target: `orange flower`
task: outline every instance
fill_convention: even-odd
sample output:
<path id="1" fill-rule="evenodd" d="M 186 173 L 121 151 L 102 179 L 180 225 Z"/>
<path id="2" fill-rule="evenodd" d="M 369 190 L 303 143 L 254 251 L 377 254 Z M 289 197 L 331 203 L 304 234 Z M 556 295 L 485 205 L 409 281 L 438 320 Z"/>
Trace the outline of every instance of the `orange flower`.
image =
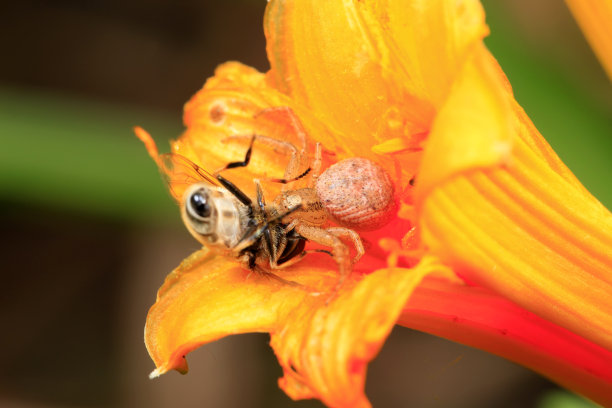
<path id="1" fill-rule="evenodd" d="M 328 257 L 313 255 L 277 274 L 302 286 L 289 285 L 245 270 L 237 260 L 205 248 L 189 257 L 167 278 L 147 319 L 145 342 L 157 367 L 152 377 L 174 369 L 186 372 L 185 354 L 201 345 L 232 333 L 267 332 L 285 375 L 278 383 L 293 398 L 318 398 L 331 407 L 370 406 L 363 390 L 368 362 L 375 356 L 396 322 L 486 350 L 519 362 L 602 404 L 612 403 L 612 215 L 586 191 L 552 151 L 514 99 L 505 76 L 481 41 L 488 32 L 480 2 L 467 0 L 348 2 L 301 2 L 273 0 L 267 6 L 265 25 L 271 70 L 265 75 L 238 63 L 224 63 L 185 107 L 186 133 L 172 145 L 172 151 L 211 171 L 244 157 L 245 143 L 224 139 L 228 136 L 257 134 L 298 143 L 295 120 L 272 107 L 290 107 L 306 130 L 311 151 L 315 141 L 334 154 L 324 156 L 326 164 L 348 157 L 366 157 L 381 164 L 391 174 L 401 206 L 398 220 L 377 231 L 360 234 L 371 246 L 331 302 L 329 296 L 337 283 L 337 265 Z M 253 177 L 280 177 L 288 159 L 256 143 L 250 166 L 228 172 L 227 177 L 252 196 L 254 190 Z M 169 182 L 173 196 L 180 202 L 185 185 L 196 177 L 192 170 L 167 166 L 144 130 L 136 129 Z M 264 183 L 266 197 L 274 197 L 280 189 L 275 183 Z"/>

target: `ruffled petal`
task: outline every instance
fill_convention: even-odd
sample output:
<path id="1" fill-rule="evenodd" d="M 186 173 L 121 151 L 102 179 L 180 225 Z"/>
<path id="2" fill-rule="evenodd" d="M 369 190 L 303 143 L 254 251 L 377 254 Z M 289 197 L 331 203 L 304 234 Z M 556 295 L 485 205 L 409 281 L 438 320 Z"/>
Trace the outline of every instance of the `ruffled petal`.
<path id="1" fill-rule="evenodd" d="M 307 266 L 303 263 L 279 274 L 280 278 L 301 284 L 292 284 L 244 270 L 232 259 L 205 249 L 194 254 L 186 260 L 168 277 L 158 293 L 157 301 L 149 312 L 145 329 L 145 343 L 157 367 L 151 376 L 157 376 L 172 369 L 187 372 L 185 355 L 201 345 L 228 335 L 249 332 L 271 332 L 271 342 L 285 373 L 279 384 L 293 398 L 320 398 L 330 406 L 346 407 L 369 406 L 364 390 L 367 363 L 375 356 L 394 325 L 406 301 L 423 276 L 442 267 L 432 259 L 426 258 L 414 269 L 395 268 L 378 270 L 357 281 L 357 274 L 343 286 L 338 294 L 330 299 L 331 290 L 337 281 L 337 272 L 329 267 L 329 259 L 316 258 Z"/>
<path id="2" fill-rule="evenodd" d="M 272 69 L 268 75 L 272 84 L 293 99 L 296 104 L 307 106 L 334 131 L 334 141 L 328 141 L 330 148 L 343 150 L 346 155 L 369 157 L 373 146 L 391 139 L 396 140 L 395 145 L 404 148 L 416 147 L 421 142 L 456 75 L 471 51 L 488 32 L 480 2 L 471 0 L 463 1 L 446 0 L 418 1 L 393 0 L 374 2 L 351 1 L 300 2 L 273 0 L 268 5 L 265 18 L 268 54 Z"/>
<path id="3" fill-rule="evenodd" d="M 496 354 L 530 368 L 604 406 L 612 406 L 612 352 L 584 339 L 568 330 L 542 319 L 500 296 L 481 287 L 467 286 L 461 283 L 430 276 L 422 281 L 408 301 L 398 321 L 402 325 L 452 340 Z"/>
<path id="4" fill-rule="evenodd" d="M 272 346 L 275 350 L 285 375 L 280 381 L 280 385 L 293 399 L 318 398 L 331 407 L 366 407 L 370 405 L 364 394 L 365 376 L 368 364 L 376 355 L 395 324 L 400 312 L 413 290 L 425 275 L 443 268 L 431 258 L 425 258 L 414 269 L 392 268 L 378 270 L 366 276 L 351 291 L 343 291 L 329 306 L 314 308 L 301 308 L 291 312 L 284 328 L 272 334 Z"/>

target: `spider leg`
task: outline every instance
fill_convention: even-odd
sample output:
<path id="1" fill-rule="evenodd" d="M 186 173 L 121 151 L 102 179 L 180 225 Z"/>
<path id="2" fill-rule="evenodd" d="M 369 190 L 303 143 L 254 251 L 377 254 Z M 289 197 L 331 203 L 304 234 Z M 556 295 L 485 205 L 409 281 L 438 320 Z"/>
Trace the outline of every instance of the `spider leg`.
<path id="1" fill-rule="evenodd" d="M 360 237 L 354 230 L 342 227 L 331 227 L 326 229 L 326 231 L 338 237 L 344 237 L 349 238 L 352 242 L 357 252 L 356 256 L 353 260 L 353 263 L 356 263 L 365 253 L 364 247 L 362 241 Z"/>
<path id="2" fill-rule="evenodd" d="M 277 116 L 276 121 L 282 121 L 283 118 L 287 122 L 288 122 L 294 133 L 299 138 L 301 150 L 303 153 L 306 149 L 307 133 L 298 117 L 293 110 L 293 109 L 288 106 L 278 106 L 264 109 L 253 117 L 257 118 L 265 116 Z"/>
<path id="3" fill-rule="evenodd" d="M 321 172 L 322 158 L 322 153 L 321 144 L 317 141 L 315 149 L 315 154 L 312 165 L 312 173 L 309 185 L 310 188 L 314 187 L 319 176 Z"/>
<path id="4" fill-rule="evenodd" d="M 287 184 L 297 180 L 305 176 L 310 172 L 310 167 L 300 173 L 300 168 L 303 161 L 305 152 L 299 150 L 292 143 L 272 138 L 267 136 L 257 135 L 250 136 L 244 135 L 233 135 L 225 138 L 224 140 L 239 139 L 243 139 L 247 137 L 251 137 L 251 143 L 244 160 L 239 162 L 234 162 L 219 170 L 215 174 L 230 168 L 243 167 L 247 166 L 250 160 L 253 142 L 256 138 L 258 142 L 260 142 L 285 155 L 289 155 L 290 158 L 286 167 L 283 178 L 279 179 L 269 179 L 272 181 Z M 285 185 L 282 190 L 286 190 Z"/>
<path id="5" fill-rule="evenodd" d="M 351 260 L 348 248 L 337 236 L 323 228 L 312 226 L 298 222 L 295 226 L 295 230 L 303 237 L 306 239 L 319 244 L 330 247 L 332 255 L 338 266 L 339 272 L 339 278 L 332 296 L 333 298 L 343 284 L 345 280 L 350 274 L 352 270 Z"/>

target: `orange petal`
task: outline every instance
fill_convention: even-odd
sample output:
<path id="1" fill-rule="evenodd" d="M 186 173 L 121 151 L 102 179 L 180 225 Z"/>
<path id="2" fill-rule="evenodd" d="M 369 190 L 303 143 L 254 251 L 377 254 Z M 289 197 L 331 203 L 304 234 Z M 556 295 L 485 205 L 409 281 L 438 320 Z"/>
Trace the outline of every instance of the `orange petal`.
<path id="1" fill-rule="evenodd" d="M 454 265 L 466 265 L 470 267 L 463 273 L 467 278 L 492 289 L 541 316 L 605 347 L 612 350 L 612 221 L 612 215 L 594 198 L 575 188 L 539 161 L 520 143 L 515 146 L 515 163 L 509 170 L 497 169 L 477 171 L 457 177 L 437 187 L 426 199 L 421 216 L 422 239 L 432 250 Z"/>
<path id="2" fill-rule="evenodd" d="M 392 328 L 403 306 L 416 286 L 426 274 L 442 267 L 430 258 L 426 258 L 413 269 L 392 268 L 378 270 L 366 276 L 351 291 L 345 291 L 327 307 L 309 308 L 302 307 L 292 312 L 283 329 L 272 334 L 271 344 L 277 355 L 285 375 L 280 381 L 280 386 L 294 399 L 318 397 L 330 407 L 365 407 L 370 405 L 364 394 L 365 376 L 368 362 L 375 357 Z"/>
<path id="3" fill-rule="evenodd" d="M 567 5 L 573 14 L 590 44 L 611 80 L 612 78 L 612 0 L 594 0 L 590 1 L 578 0 L 566 0 Z"/>
<path id="4" fill-rule="evenodd" d="M 270 124 L 265 120 L 257 120 L 257 115 L 271 106 L 287 106 L 286 98 L 266 85 L 262 74 L 251 68 L 241 64 L 231 62 L 218 67 L 213 77 L 209 78 L 203 88 L 194 95 L 185 105 L 184 120 L 187 129 L 179 139 L 172 143 L 172 152 L 186 157 L 209 172 L 213 172 L 232 162 L 243 160 L 252 134 L 266 134 L 272 137 L 277 136 L 269 132 Z M 288 157 L 276 154 L 270 149 L 256 146 L 248 168 L 227 171 L 224 175 L 250 195 L 254 194 L 253 175 L 257 174 L 261 177 L 273 177 L 282 178 Z M 227 136 L 244 136 L 236 140 L 227 140 Z"/>
<path id="5" fill-rule="evenodd" d="M 512 146 L 513 125 L 510 106 L 507 96 L 508 92 L 489 54 L 482 45 L 471 59 L 465 64 L 452 89 L 446 102 L 435 119 L 427 143 L 417 178 L 417 198 L 426 194 L 439 183 L 455 174 L 476 168 L 505 164 L 509 162 Z"/>
<path id="6" fill-rule="evenodd" d="M 228 334 L 252 331 L 269 331 L 275 324 L 275 309 L 266 306 L 274 300 L 273 296 L 278 289 L 274 282 L 262 284 L 259 277 L 254 276 L 250 283 L 247 279 L 248 273 L 242 269 L 230 258 L 221 256 L 213 252 L 203 249 L 184 260 L 178 268 L 169 275 L 158 293 L 157 300 L 148 313 L 145 331 L 145 342 L 148 350 L 157 367 L 151 376 L 157 376 L 175 368 L 185 374 L 187 367 L 184 356 L 201 344 L 215 340 Z M 251 296 L 244 296 L 246 291 Z M 253 287 L 260 288 L 256 292 Z"/>
<path id="7" fill-rule="evenodd" d="M 471 0 L 457 2 L 453 0 L 419 1 L 390 0 L 375 2 L 299 2 L 273 0 L 268 5 L 264 22 L 271 65 L 270 82 L 293 99 L 296 105 L 306 106 L 334 131 L 334 141 L 323 141 L 331 147 L 343 149 L 347 155 L 369 157 L 371 147 L 393 138 L 410 138 L 428 131 L 437 108 L 444 99 L 455 76 L 472 49 L 488 32 L 480 2 Z"/>
<path id="8" fill-rule="evenodd" d="M 199 346 L 227 335 L 248 332 L 271 332 L 273 345 L 285 374 L 280 384 L 292 398 L 318 397 L 331 406 L 369 406 L 363 391 L 367 364 L 377 353 L 393 326 L 407 298 L 424 275 L 441 267 L 431 259 L 427 259 L 412 270 L 398 268 L 378 270 L 357 282 L 349 280 L 329 304 L 329 290 L 335 286 L 337 275 L 327 258 L 314 258 L 310 266 L 302 263 L 280 274 L 282 278 L 295 281 L 306 286 L 294 286 L 244 270 L 231 259 L 203 249 L 184 261 L 166 280 L 159 292 L 157 301 L 148 314 L 145 335 L 147 348 L 157 367 L 152 376 L 160 375 L 172 369 L 186 372 L 187 366 L 184 356 Z"/>
<path id="9" fill-rule="evenodd" d="M 496 291 L 529 310 L 612 351 L 612 215 L 582 187 L 554 154 L 503 86 L 494 85 L 503 78 L 495 75 L 496 65 L 486 66 L 487 56 L 484 52 L 475 62 L 482 73 L 493 72 L 481 79 L 489 80 L 492 86 L 463 87 L 460 81 L 476 82 L 474 74 L 460 79 L 435 123 L 424 155 L 417 196 L 418 215 L 424 244 L 434 253 L 459 270 L 469 280 Z M 511 149 L 499 148 L 509 122 L 513 125 Z M 470 99 L 476 102 L 461 109 L 462 102 Z M 497 100 L 493 92 L 499 92 Z"/>
<path id="10" fill-rule="evenodd" d="M 205 85 L 185 106 L 184 121 L 187 129 L 182 136 L 171 144 L 171 153 L 180 155 L 176 157 L 159 155 L 152 140 L 140 127 L 137 132 L 169 183 L 173 195 L 177 201 L 181 200 L 185 186 L 203 179 L 193 169 L 194 165 L 200 168 L 199 172 L 212 173 L 230 163 L 244 160 L 248 145 L 254 133 L 293 144 L 300 151 L 305 149 L 305 159 L 300 164 L 304 170 L 311 164 L 307 156 L 315 150 L 310 134 L 323 134 L 329 131 L 307 111 L 293 111 L 289 99 L 266 84 L 264 75 L 251 68 L 236 62 L 231 62 L 219 66 L 213 77 L 209 78 Z M 257 141 L 254 145 L 250 163 L 246 168 L 233 169 L 222 174 L 250 195 L 254 195 L 253 178 L 283 178 L 290 156 L 290 151 L 280 151 Z M 280 189 L 279 183 L 263 183 L 265 195 L 274 196 Z M 324 166 L 329 165 L 329 158 L 324 154 Z"/>
<path id="11" fill-rule="evenodd" d="M 423 281 L 414 292 L 403 311 L 398 323 L 411 328 L 423 331 L 491 352 L 530 368 L 604 406 L 612 406 L 612 352 L 604 349 L 567 330 L 540 318 L 502 297 L 483 288 L 470 286 L 430 276 Z"/>

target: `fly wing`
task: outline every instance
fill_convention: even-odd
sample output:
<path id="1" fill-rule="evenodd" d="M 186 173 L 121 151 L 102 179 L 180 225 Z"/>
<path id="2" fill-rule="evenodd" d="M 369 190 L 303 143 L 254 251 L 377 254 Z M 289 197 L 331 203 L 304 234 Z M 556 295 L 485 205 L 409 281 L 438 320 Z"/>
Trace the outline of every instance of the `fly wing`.
<path id="1" fill-rule="evenodd" d="M 145 145 L 149 154 L 156 163 L 164 181 L 175 200 L 180 203 L 187 187 L 195 183 L 205 181 L 215 186 L 220 186 L 219 182 L 213 175 L 182 155 L 174 153 L 169 153 L 159 154 L 155 143 L 149 134 L 143 129 L 135 126 L 134 130 L 137 136 Z"/>
<path id="2" fill-rule="evenodd" d="M 205 181 L 215 186 L 221 185 L 216 178 L 210 173 L 188 159 L 181 155 L 173 153 L 166 153 L 159 155 L 158 166 L 163 179 L 172 195 L 176 200 L 180 202 L 186 189 L 192 184 Z"/>

